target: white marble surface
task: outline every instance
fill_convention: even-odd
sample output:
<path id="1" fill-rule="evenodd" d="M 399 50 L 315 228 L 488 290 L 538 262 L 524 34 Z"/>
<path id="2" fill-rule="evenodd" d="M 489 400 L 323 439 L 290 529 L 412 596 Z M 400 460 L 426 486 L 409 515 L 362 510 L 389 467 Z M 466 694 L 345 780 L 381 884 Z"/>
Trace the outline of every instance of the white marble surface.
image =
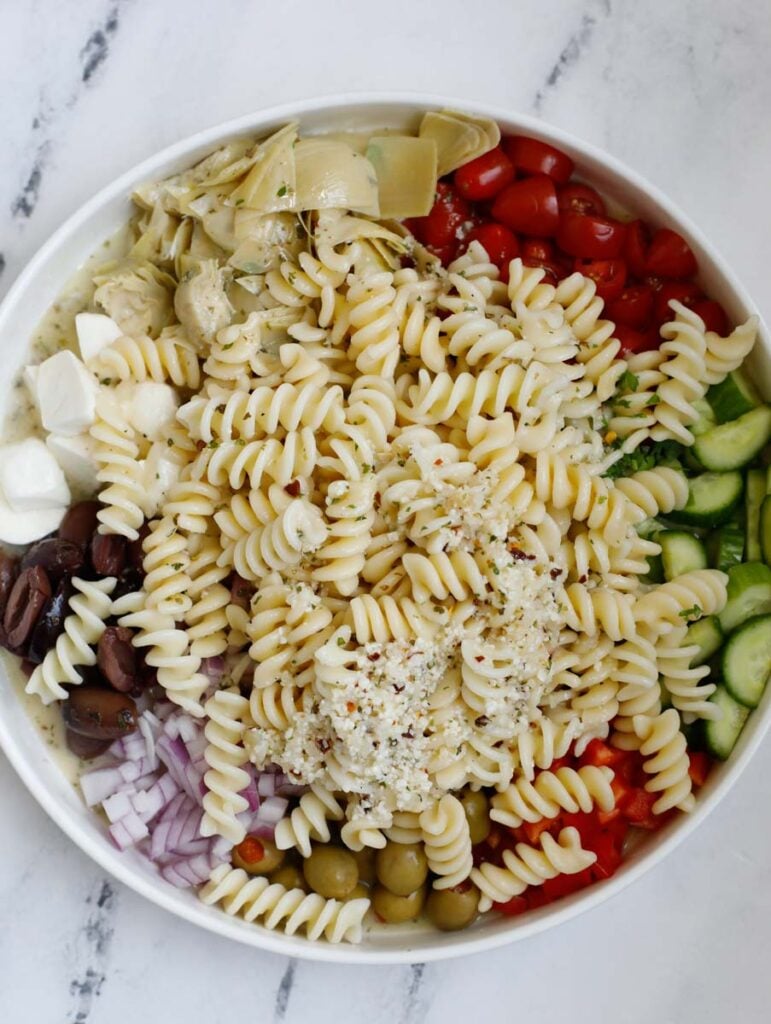
<path id="1" fill-rule="evenodd" d="M 768 190 L 771 21 L 768 0 L 480 0 L 391 0 L 387 5 L 325 0 L 0 0 L 0 253 L 0 293 L 55 226 L 93 192 L 138 159 L 205 125 L 276 102 L 328 92 L 396 88 L 444 92 L 535 113 L 610 150 L 651 178 L 683 206 L 728 257 L 766 315 L 770 314 L 771 196 Z M 551 1021 L 687 1022 L 766 1021 L 771 990 L 766 952 L 771 941 L 771 818 L 767 811 L 771 741 L 767 741 L 724 805 L 669 860 L 615 900 L 556 931 L 482 957 L 424 967 L 348 968 L 290 962 L 196 931 L 108 879 L 45 818 L 0 755 L 0 1019 L 6 1024 L 49 1022 L 271 1021 L 459 1022 L 470 1018 Z"/>

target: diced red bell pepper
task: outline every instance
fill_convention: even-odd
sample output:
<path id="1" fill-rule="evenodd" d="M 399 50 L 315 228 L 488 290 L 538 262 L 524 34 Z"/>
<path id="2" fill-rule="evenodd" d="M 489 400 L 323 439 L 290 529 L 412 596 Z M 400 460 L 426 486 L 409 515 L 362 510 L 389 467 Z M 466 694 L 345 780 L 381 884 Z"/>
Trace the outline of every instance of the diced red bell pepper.
<path id="1" fill-rule="evenodd" d="M 659 798 L 659 794 L 650 793 L 641 788 L 636 788 L 622 809 L 624 818 L 636 827 L 652 830 L 657 829 L 660 824 L 653 812 L 653 806 Z"/>
<path id="2" fill-rule="evenodd" d="M 523 896 L 516 896 L 504 903 L 494 903 L 493 909 L 507 916 L 515 916 L 526 912 L 530 909 L 527 899 Z"/>
<path id="3" fill-rule="evenodd" d="M 520 826 L 513 830 L 513 834 L 518 842 L 523 842 L 533 845 L 537 845 L 540 837 L 543 832 L 550 830 L 558 819 L 552 819 L 544 818 L 533 823 L 525 822 Z"/>
<path id="4" fill-rule="evenodd" d="M 706 781 L 711 767 L 711 763 L 709 757 L 705 752 L 699 751 L 693 751 L 688 753 L 689 759 L 689 774 L 694 785 L 698 787 L 702 786 Z"/>
<path id="5" fill-rule="evenodd" d="M 587 868 L 580 872 L 573 874 L 562 874 L 545 881 L 541 887 L 547 903 L 572 894 L 586 887 L 592 883 L 593 879 L 591 868 Z"/>

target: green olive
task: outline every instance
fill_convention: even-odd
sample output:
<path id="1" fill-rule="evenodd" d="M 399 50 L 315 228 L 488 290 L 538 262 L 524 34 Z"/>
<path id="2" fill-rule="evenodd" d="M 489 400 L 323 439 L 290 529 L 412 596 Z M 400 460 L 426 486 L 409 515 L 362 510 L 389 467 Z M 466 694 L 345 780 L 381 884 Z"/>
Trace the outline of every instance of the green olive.
<path id="1" fill-rule="evenodd" d="M 271 840 L 248 836 L 233 849 L 232 862 L 235 867 L 241 868 L 251 875 L 268 875 L 280 867 L 284 860 L 284 852 L 279 850 Z"/>
<path id="2" fill-rule="evenodd" d="M 365 846 L 361 851 L 353 852 L 353 856 L 356 861 L 358 869 L 360 881 L 366 884 L 372 884 L 376 881 L 375 860 L 375 850 Z"/>
<path id="3" fill-rule="evenodd" d="M 282 885 L 287 889 L 307 889 L 305 879 L 300 869 L 294 865 L 286 864 L 270 875 L 269 880 L 272 883 L 277 883 Z"/>
<path id="4" fill-rule="evenodd" d="M 386 846 L 377 852 L 375 863 L 378 881 L 395 895 L 402 896 L 408 895 L 421 887 L 427 878 L 428 868 L 426 857 L 422 844 L 401 844 L 388 842 Z"/>
<path id="5" fill-rule="evenodd" d="M 355 887 L 351 891 L 344 899 L 347 902 L 356 899 L 369 898 L 370 894 L 368 888 L 360 883 L 357 883 Z"/>
<path id="6" fill-rule="evenodd" d="M 420 914 L 424 906 L 426 895 L 426 888 L 422 886 L 407 895 L 397 895 L 382 886 L 376 886 L 372 893 L 372 907 L 378 917 L 386 923 L 395 924 L 402 923 L 416 919 Z"/>
<path id="7" fill-rule="evenodd" d="M 358 882 L 358 871 L 356 861 L 351 853 L 343 848 L 325 845 L 314 846 L 309 857 L 304 861 L 303 870 L 308 885 L 316 892 L 325 898 L 344 899 L 354 889 Z"/>
<path id="8" fill-rule="evenodd" d="M 486 839 L 490 832 L 491 825 L 489 817 L 489 804 L 484 792 L 465 789 L 460 797 L 468 822 L 472 844 L 476 845 Z"/>
<path id="9" fill-rule="evenodd" d="M 451 889 L 439 890 L 433 889 L 427 900 L 426 910 L 429 920 L 439 929 L 445 931 L 459 930 L 467 927 L 477 918 L 479 893 L 475 886 L 461 886 Z"/>

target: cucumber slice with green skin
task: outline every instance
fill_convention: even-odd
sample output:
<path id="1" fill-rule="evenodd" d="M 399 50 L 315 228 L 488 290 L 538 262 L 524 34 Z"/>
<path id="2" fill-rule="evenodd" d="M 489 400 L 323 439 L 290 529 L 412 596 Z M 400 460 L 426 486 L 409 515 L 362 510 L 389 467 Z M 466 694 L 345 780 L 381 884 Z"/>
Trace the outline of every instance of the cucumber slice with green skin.
<path id="1" fill-rule="evenodd" d="M 725 472 L 743 467 L 755 459 L 771 438 L 771 406 L 761 406 L 732 421 L 710 429 L 695 440 L 692 450 L 701 464 L 708 470 Z"/>
<path id="2" fill-rule="evenodd" d="M 723 649 L 722 662 L 722 672 L 725 686 L 733 698 L 745 707 L 754 708 L 758 706 L 765 690 L 771 671 L 771 615 L 763 615 L 749 621 L 735 631 Z"/>
<path id="3" fill-rule="evenodd" d="M 691 624 L 688 628 L 684 642 L 685 646 L 698 646 L 699 653 L 693 656 L 690 663 L 692 667 L 700 666 L 709 660 L 720 648 L 724 639 L 722 630 L 717 616 L 707 616 Z"/>
<path id="4" fill-rule="evenodd" d="M 698 399 L 692 403 L 692 407 L 697 414 L 697 420 L 688 426 L 695 438 L 699 436 L 718 425 L 718 421 L 710 404 L 706 399 Z"/>
<path id="5" fill-rule="evenodd" d="M 704 742 L 709 753 L 721 760 L 726 760 L 733 750 L 737 742 L 749 715 L 749 709 L 735 701 L 724 686 L 719 685 L 710 700 L 720 708 L 721 716 L 718 720 L 709 720 L 704 723 Z"/>
<path id="6" fill-rule="evenodd" d="M 743 482 L 741 474 L 736 472 L 704 473 L 689 480 L 689 493 L 687 502 L 683 509 L 670 513 L 669 518 L 677 522 L 703 527 L 718 527 L 730 519 L 732 513 L 742 494 Z"/>
<path id="7" fill-rule="evenodd" d="M 763 559 L 767 565 L 771 565 L 771 496 L 767 496 L 763 501 L 760 511 L 759 524 L 760 543 Z"/>
<path id="8" fill-rule="evenodd" d="M 762 562 L 747 562 L 733 567 L 728 571 L 727 602 L 719 617 L 720 626 L 725 634 L 729 634 L 736 628 L 755 616 L 771 613 L 771 569 Z"/>
<path id="9" fill-rule="evenodd" d="M 736 419 L 751 411 L 762 404 L 762 399 L 752 384 L 741 370 L 732 371 L 722 382 L 709 388 L 706 397 L 712 409 L 717 422 L 722 424 Z"/>
<path id="10" fill-rule="evenodd" d="M 752 469 L 747 473 L 745 497 L 745 527 L 746 531 L 745 556 L 746 561 L 760 561 L 762 557 L 759 526 L 760 514 L 760 509 L 767 491 L 766 473 L 759 469 Z"/>
<path id="11" fill-rule="evenodd" d="M 667 581 L 688 572 L 707 568 L 707 558 L 704 546 L 698 538 L 683 531 L 665 531 L 660 532 L 656 537 L 656 541 L 661 545 L 661 554 L 664 576 Z"/>
<path id="12" fill-rule="evenodd" d="M 648 570 L 644 578 L 645 583 L 655 584 L 663 583 L 665 579 L 661 553 L 647 557 Z"/>
<path id="13" fill-rule="evenodd" d="M 743 528 L 736 520 L 732 520 L 711 534 L 707 543 L 707 552 L 711 567 L 727 572 L 729 568 L 742 562 L 745 546 L 745 532 Z"/>

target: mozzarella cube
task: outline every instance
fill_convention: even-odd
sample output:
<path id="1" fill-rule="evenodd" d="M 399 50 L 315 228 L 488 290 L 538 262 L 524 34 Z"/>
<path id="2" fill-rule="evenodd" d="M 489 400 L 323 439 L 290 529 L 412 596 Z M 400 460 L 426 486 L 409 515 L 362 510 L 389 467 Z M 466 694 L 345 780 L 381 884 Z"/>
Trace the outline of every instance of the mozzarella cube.
<path id="1" fill-rule="evenodd" d="M 164 440 L 175 420 L 179 399 L 174 388 L 166 384 L 149 381 L 134 385 L 124 407 L 129 420 L 134 429 L 151 441 Z"/>
<path id="2" fill-rule="evenodd" d="M 70 500 L 70 492 L 62 470 L 55 458 L 42 441 L 36 438 L 29 438 L 21 442 L 0 448 L 0 489 L 10 509 L 18 513 L 66 507 Z"/>
<path id="3" fill-rule="evenodd" d="M 124 334 L 117 323 L 110 317 L 104 314 L 83 312 L 76 315 L 75 320 L 76 331 L 82 360 L 87 364 L 97 357 L 103 348 L 107 347 Z"/>
<path id="4" fill-rule="evenodd" d="M 89 434 L 84 433 L 73 437 L 51 434 L 46 439 L 46 445 L 57 461 L 71 485 L 77 490 L 90 495 L 98 490 L 97 470 L 99 468 L 94 456 L 96 444 Z"/>
<path id="5" fill-rule="evenodd" d="M 43 426 L 50 432 L 66 436 L 73 436 L 81 433 L 94 422 L 97 387 L 96 380 L 79 359 L 70 351 L 60 351 L 39 365 L 37 377 L 37 396 Z"/>
<path id="6" fill-rule="evenodd" d="M 171 487 L 178 482 L 181 469 L 180 465 L 168 458 L 162 442 L 152 446 L 144 462 L 144 481 L 145 503 L 144 510 L 146 515 L 149 519 L 158 512 L 166 500 Z"/>
<path id="7" fill-rule="evenodd" d="M 23 512 L 16 512 L 11 509 L 4 497 L 0 493 L 0 540 L 6 543 L 19 545 L 28 544 L 42 538 L 58 529 L 67 510 L 65 507 Z"/>
<path id="8" fill-rule="evenodd" d="M 35 405 L 38 405 L 37 383 L 40 366 L 31 364 L 25 367 L 22 374 L 23 381 Z"/>

